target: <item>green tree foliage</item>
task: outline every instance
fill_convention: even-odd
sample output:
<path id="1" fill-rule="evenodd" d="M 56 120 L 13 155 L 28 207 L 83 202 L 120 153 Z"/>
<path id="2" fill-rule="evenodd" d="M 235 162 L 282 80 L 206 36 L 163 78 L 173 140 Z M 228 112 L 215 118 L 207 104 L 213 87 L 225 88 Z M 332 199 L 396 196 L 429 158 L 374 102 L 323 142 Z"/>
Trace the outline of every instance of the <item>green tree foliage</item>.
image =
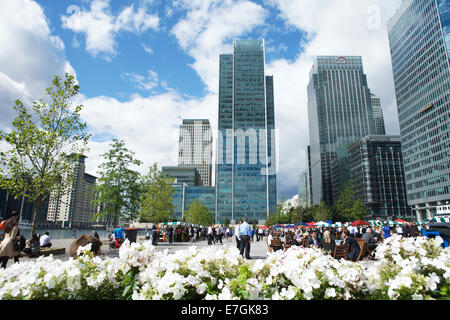
<path id="1" fill-rule="evenodd" d="M 318 222 L 319 221 L 331 220 L 333 217 L 333 213 L 329 207 L 327 206 L 325 202 L 321 202 L 318 206 L 314 207 L 313 212 L 313 217 L 314 221 Z"/>
<path id="2" fill-rule="evenodd" d="M 7 147 L 0 152 L 0 185 L 17 198 L 26 195 L 26 200 L 34 204 L 34 211 L 32 221 L 32 233 L 34 233 L 38 215 L 42 204 L 52 193 L 57 194 L 68 192 L 73 181 L 73 165 L 67 158 L 75 158 L 85 152 L 90 135 L 86 131 L 86 123 L 81 121 L 80 116 L 83 105 L 76 106 L 72 105 L 73 98 L 80 92 L 74 76 L 66 73 L 65 79 L 55 76 L 51 86 L 45 90 L 47 98 L 34 101 L 31 108 L 27 108 L 20 100 L 16 100 L 14 108 L 17 114 L 10 130 L 0 131 L 0 140 L 6 143 Z"/>
<path id="3" fill-rule="evenodd" d="M 343 220 L 350 221 L 362 219 L 367 215 L 367 211 L 362 200 L 357 197 L 357 193 L 351 182 L 347 182 L 342 189 L 337 199 L 334 204 L 337 215 L 343 219 Z"/>
<path id="4" fill-rule="evenodd" d="M 210 225 L 214 223 L 214 218 L 209 209 L 202 204 L 200 200 L 196 199 L 190 204 L 189 209 L 185 214 L 184 218 L 186 222 L 199 225 L 205 226 Z"/>
<path id="5" fill-rule="evenodd" d="M 313 215 L 314 208 L 312 207 L 306 207 L 298 206 L 292 211 L 291 216 L 291 221 L 290 221 L 292 224 L 296 224 L 300 222 L 310 222 L 314 220 Z"/>
<path id="6" fill-rule="evenodd" d="M 163 222 L 169 220 L 174 213 L 173 196 L 176 192 L 172 185 L 175 181 L 167 175 L 162 174 L 162 172 L 158 170 L 157 163 L 153 163 L 155 164 L 149 169 L 149 173 L 143 178 L 142 191 L 140 203 L 140 213 L 141 221 L 158 222 Z"/>
<path id="7" fill-rule="evenodd" d="M 139 210 L 140 188 L 140 173 L 132 169 L 133 166 L 140 166 L 142 162 L 134 158 L 134 153 L 125 147 L 125 143 L 123 140 L 113 139 L 110 150 L 101 156 L 106 160 L 100 166 L 100 175 L 94 188 L 96 199 L 93 201 L 94 205 L 99 206 L 100 210 L 93 216 L 93 220 L 102 219 L 107 216 L 112 216 L 114 228 L 118 225 L 120 219 L 132 220 L 138 216 Z"/>

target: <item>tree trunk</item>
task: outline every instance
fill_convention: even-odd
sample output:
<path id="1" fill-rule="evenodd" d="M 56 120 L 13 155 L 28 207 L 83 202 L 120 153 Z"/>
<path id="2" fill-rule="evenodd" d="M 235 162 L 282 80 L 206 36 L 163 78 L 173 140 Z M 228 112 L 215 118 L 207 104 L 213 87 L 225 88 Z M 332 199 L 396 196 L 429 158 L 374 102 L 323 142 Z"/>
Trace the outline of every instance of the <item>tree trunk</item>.
<path id="1" fill-rule="evenodd" d="M 38 217 L 40 207 L 42 202 L 40 199 L 39 199 L 34 202 L 34 209 L 32 223 L 31 236 L 35 233 L 37 220 L 37 215 Z"/>

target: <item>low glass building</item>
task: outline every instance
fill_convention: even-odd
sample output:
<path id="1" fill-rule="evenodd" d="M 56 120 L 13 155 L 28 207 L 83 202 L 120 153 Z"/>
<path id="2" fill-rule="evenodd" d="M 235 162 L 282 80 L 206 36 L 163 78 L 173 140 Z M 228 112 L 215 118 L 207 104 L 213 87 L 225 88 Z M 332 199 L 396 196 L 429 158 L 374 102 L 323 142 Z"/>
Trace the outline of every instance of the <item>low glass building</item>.
<path id="1" fill-rule="evenodd" d="M 214 187 L 194 186 L 184 183 L 182 184 L 177 184 L 173 185 L 176 192 L 173 198 L 173 204 L 175 207 L 174 214 L 176 219 L 180 221 L 184 218 L 185 213 L 188 211 L 191 204 L 194 200 L 199 200 L 204 206 L 208 208 L 214 218 L 216 217 L 216 191 Z"/>

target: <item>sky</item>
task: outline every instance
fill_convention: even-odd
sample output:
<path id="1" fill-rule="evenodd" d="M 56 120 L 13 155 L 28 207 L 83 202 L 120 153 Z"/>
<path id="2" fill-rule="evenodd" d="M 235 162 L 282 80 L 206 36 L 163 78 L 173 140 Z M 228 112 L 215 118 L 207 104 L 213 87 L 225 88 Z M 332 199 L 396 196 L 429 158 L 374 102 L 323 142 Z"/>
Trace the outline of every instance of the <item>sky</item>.
<path id="1" fill-rule="evenodd" d="M 138 170 L 144 174 L 155 161 L 160 165 L 177 165 L 179 126 L 183 119 L 201 118 L 210 120 L 213 130 L 217 130 L 218 108 L 219 54 L 232 53 L 233 39 L 265 39 L 266 74 L 274 77 L 275 120 L 278 131 L 278 162 L 277 187 L 279 200 L 292 198 L 297 192 L 298 175 L 305 169 L 305 150 L 309 142 L 307 102 L 307 87 L 311 68 L 317 55 L 361 55 L 370 90 L 381 99 L 387 134 L 400 134 L 387 28 L 386 24 L 401 4 L 401 0 L 175 0 L 0 0 L 0 129 L 8 130 L 14 117 L 14 101 L 19 98 L 27 105 L 41 98 L 55 75 L 63 76 L 67 72 L 75 74 L 80 86 L 80 92 L 73 105 L 83 104 L 82 120 L 86 122 L 92 136 L 87 154 L 86 172 L 96 175 L 104 153 L 109 149 L 112 138 L 123 139 L 128 147 L 143 164 Z"/>

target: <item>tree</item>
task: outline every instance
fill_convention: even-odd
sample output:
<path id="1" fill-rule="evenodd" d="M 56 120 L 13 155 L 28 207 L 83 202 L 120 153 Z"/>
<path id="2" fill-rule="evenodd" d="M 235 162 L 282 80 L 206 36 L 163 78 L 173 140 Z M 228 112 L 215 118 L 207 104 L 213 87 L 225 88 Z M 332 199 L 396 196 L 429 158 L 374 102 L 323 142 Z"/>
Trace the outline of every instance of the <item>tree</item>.
<path id="1" fill-rule="evenodd" d="M 79 119 L 83 105 L 73 107 L 72 102 L 74 97 L 80 92 L 74 76 L 66 73 L 65 80 L 55 76 L 51 87 L 46 88 L 47 102 L 42 99 L 34 101 L 30 110 L 20 100 L 16 100 L 14 109 L 18 115 L 12 123 L 13 129 L 9 132 L 0 130 L 0 141 L 4 141 L 7 145 L 7 150 L 0 152 L 0 185 L 17 198 L 26 196 L 27 201 L 34 204 L 31 234 L 35 232 L 37 219 L 42 204 L 52 193 L 59 194 L 69 192 L 73 179 L 73 164 L 67 159 L 79 157 L 87 150 L 87 144 L 90 136 L 86 131 L 87 125 Z"/>
<path id="2" fill-rule="evenodd" d="M 331 210 L 326 204 L 325 202 L 321 202 L 319 205 L 314 208 L 313 213 L 313 219 L 316 221 L 320 221 L 331 220 L 333 216 L 333 212 Z"/>
<path id="3" fill-rule="evenodd" d="M 190 204 L 188 211 L 185 214 L 185 221 L 189 223 L 205 226 L 210 225 L 214 223 L 214 218 L 209 209 L 202 204 L 200 200 L 196 199 Z"/>
<path id="4" fill-rule="evenodd" d="M 348 221 L 357 220 L 363 218 L 366 214 L 366 210 L 363 201 L 357 197 L 357 193 L 351 182 L 347 182 L 342 189 L 335 203 L 335 207 L 337 215 Z"/>
<path id="5" fill-rule="evenodd" d="M 125 143 L 123 140 L 113 139 L 110 150 L 101 156 L 106 160 L 100 166 L 100 176 L 97 181 L 97 185 L 94 187 L 95 197 L 93 204 L 102 208 L 94 215 L 93 220 L 102 219 L 107 216 L 112 216 L 113 220 L 113 226 L 117 227 L 120 218 L 124 218 L 129 220 L 134 219 L 138 216 L 139 210 L 140 182 L 140 173 L 131 169 L 131 166 L 140 166 L 142 162 L 134 158 L 134 153 L 125 147 Z"/>
<path id="6" fill-rule="evenodd" d="M 157 163 L 153 163 L 155 164 L 149 169 L 149 173 L 143 178 L 142 191 L 140 202 L 140 213 L 141 221 L 159 222 L 163 222 L 169 219 L 173 214 L 175 206 L 173 204 L 173 195 L 175 194 L 175 190 L 172 185 L 174 183 L 174 179 L 169 177 L 167 174 L 165 176 L 157 167 Z"/>

